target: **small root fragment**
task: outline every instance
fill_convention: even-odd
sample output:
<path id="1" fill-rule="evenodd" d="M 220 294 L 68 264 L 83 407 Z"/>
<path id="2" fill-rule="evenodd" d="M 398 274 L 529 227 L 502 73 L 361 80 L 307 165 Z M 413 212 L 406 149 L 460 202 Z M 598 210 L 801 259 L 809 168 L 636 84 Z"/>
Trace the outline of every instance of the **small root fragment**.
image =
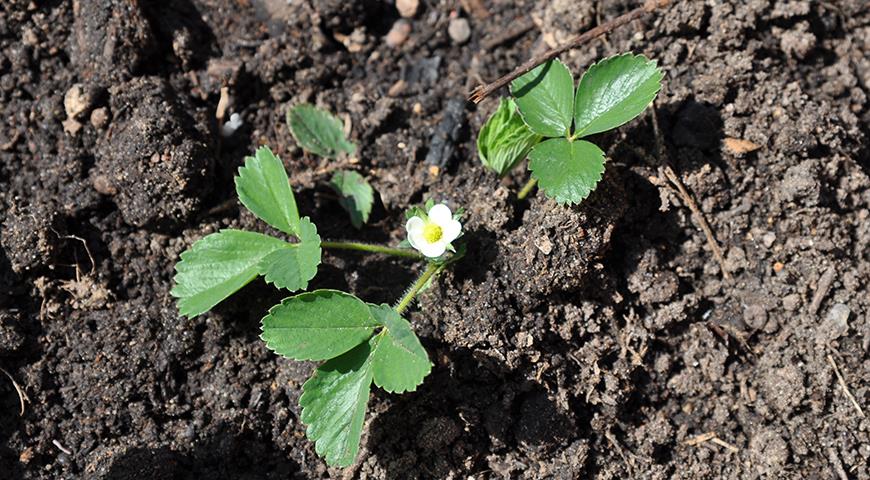
<path id="1" fill-rule="evenodd" d="M 827 295 L 832 285 L 836 275 L 836 271 L 835 267 L 831 266 L 824 272 L 820 278 L 816 289 L 814 293 L 813 298 L 809 307 L 809 311 L 810 315 L 815 315 L 820 307 L 824 299 Z"/>
<path id="2" fill-rule="evenodd" d="M 847 397 L 861 418 L 865 418 L 865 413 L 851 392 L 834 359 L 829 353 L 827 358 L 832 367 L 840 385 Z"/>
<path id="3" fill-rule="evenodd" d="M 736 454 L 739 450 L 738 448 L 720 439 L 714 431 L 709 431 L 698 435 L 684 442 L 685 445 L 694 446 L 700 445 L 709 441 L 726 449 Z"/>
<path id="4" fill-rule="evenodd" d="M 723 277 L 730 282 L 732 278 L 726 267 L 723 253 L 714 233 L 705 216 L 679 177 L 671 166 L 665 155 L 664 141 L 657 118 L 657 112 L 654 104 L 651 113 L 653 127 L 656 139 L 657 155 L 658 159 L 663 165 L 659 167 L 660 172 L 672 185 L 677 195 L 690 210 L 693 217 L 705 236 L 708 245 L 721 269 Z"/>
<path id="5" fill-rule="evenodd" d="M 0 368 L 0 372 L 6 375 L 11 382 L 18 395 L 20 404 L 20 416 L 23 416 L 25 411 L 25 402 L 31 402 L 25 391 L 19 385 L 8 371 L 1 367 Z"/>

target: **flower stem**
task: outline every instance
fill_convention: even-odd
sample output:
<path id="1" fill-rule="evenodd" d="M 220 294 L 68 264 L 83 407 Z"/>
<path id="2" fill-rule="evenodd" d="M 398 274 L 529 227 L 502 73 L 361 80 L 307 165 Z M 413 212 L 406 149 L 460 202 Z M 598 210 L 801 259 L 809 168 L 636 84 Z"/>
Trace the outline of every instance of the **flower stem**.
<path id="1" fill-rule="evenodd" d="M 537 183 L 537 179 L 531 178 L 525 185 L 518 194 L 517 197 L 518 200 L 522 200 L 526 198 L 532 191 L 535 187 Z"/>
<path id="2" fill-rule="evenodd" d="M 395 307 L 396 312 L 400 314 L 406 310 L 416 296 L 422 289 L 430 279 L 444 267 L 444 264 L 438 264 L 430 262 L 422 274 L 408 290 Z"/>
<path id="3" fill-rule="evenodd" d="M 348 250 L 383 254 L 406 258 L 420 259 L 424 258 L 422 254 L 412 249 L 396 248 L 379 245 L 356 242 L 334 241 L 321 241 L 321 247 L 327 249 Z"/>

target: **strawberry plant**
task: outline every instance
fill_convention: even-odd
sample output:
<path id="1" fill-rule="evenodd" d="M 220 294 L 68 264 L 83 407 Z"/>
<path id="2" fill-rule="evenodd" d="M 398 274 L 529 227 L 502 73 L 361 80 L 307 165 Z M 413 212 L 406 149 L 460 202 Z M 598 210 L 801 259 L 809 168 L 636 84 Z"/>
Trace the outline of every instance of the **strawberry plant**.
<path id="1" fill-rule="evenodd" d="M 291 296 L 269 310 L 261 321 L 262 339 L 270 350 L 289 359 L 323 362 L 303 386 L 301 419 L 307 426 L 307 435 L 315 444 L 315 450 L 332 466 L 350 466 L 357 456 L 369 395 L 372 384 L 392 393 L 414 391 L 432 369 L 429 357 L 409 322 L 402 315 L 416 297 L 446 265 L 459 258 L 452 244 L 461 234 L 461 224 L 447 206 L 430 202 L 424 207 L 411 208 L 407 225 L 410 243 L 415 249 L 342 241 L 323 241 L 311 219 L 300 216 L 283 162 L 266 147 L 260 147 L 239 170 L 235 183 L 239 201 L 252 213 L 288 238 L 282 238 L 230 228 L 205 236 L 180 255 L 172 295 L 176 297 L 180 313 L 189 317 L 205 313 L 260 275 L 268 283 L 291 292 L 305 289 L 317 272 L 323 249 L 339 249 L 382 254 L 427 261 L 426 269 L 394 306 L 368 303 L 350 293 L 324 288 Z M 373 193 L 362 177 L 351 171 L 333 177 L 333 185 L 345 201 L 355 226 L 367 219 Z M 333 122 L 308 123 L 307 138 L 327 152 L 353 150 L 342 137 L 323 135 L 322 128 L 334 128 Z"/>
<path id="2" fill-rule="evenodd" d="M 486 122 L 478 135 L 478 152 L 483 164 L 503 176 L 527 156 L 532 178 L 518 196 L 523 199 L 536 184 L 550 197 L 562 204 L 578 204 L 587 197 L 601 179 L 606 161 L 604 152 L 587 138 L 623 125 L 639 115 L 654 99 L 660 88 L 663 75 L 654 62 L 641 55 L 628 53 L 608 58 L 593 65 L 585 72 L 576 88 L 570 70 L 560 60 L 552 60 L 542 64 L 516 79 L 510 85 L 513 98 L 501 101 L 497 110 Z"/>

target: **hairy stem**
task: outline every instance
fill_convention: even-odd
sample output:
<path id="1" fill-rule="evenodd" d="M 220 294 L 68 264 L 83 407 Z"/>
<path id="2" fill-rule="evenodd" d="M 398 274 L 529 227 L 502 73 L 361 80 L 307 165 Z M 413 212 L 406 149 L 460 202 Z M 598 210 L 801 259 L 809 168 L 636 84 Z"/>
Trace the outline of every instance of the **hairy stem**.
<path id="1" fill-rule="evenodd" d="M 420 291 L 432 277 L 444 267 L 444 264 L 438 264 L 430 262 L 427 267 L 421 275 L 409 289 L 396 305 L 395 309 L 397 313 L 402 314 L 408 307 Z"/>
<path id="2" fill-rule="evenodd" d="M 536 186 L 537 182 L 537 179 L 531 178 L 520 191 L 517 196 L 518 200 L 522 200 L 526 198 L 533 190 Z"/>
<path id="3" fill-rule="evenodd" d="M 412 249 L 390 247 L 379 245 L 357 242 L 335 241 L 321 241 L 321 247 L 327 249 L 348 250 L 383 254 L 406 258 L 420 259 L 424 258 L 422 254 Z"/>

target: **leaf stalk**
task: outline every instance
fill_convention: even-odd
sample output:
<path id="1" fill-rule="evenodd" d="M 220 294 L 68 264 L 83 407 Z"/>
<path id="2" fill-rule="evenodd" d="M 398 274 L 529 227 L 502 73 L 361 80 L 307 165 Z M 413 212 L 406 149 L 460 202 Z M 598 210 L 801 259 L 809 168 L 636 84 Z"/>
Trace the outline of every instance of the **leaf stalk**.
<path id="1" fill-rule="evenodd" d="M 412 249 L 388 247 L 381 245 L 371 244 L 359 242 L 339 241 L 321 241 L 321 247 L 327 249 L 346 250 L 385 254 L 405 258 L 422 259 L 425 257 L 420 253 Z"/>
<path id="2" fill-rule="evenodd" d="M 421 275 L 408 290 L 396 305 L 395 309 L 397 313 L 402 314 L 409 306 L 416 296 L 425 286 L 430 279 L 442 269 L 445 265 L 444 263 L 440 263 L 429 262 L 427 267 Z"/>
<path id="3" fill-rule="evenodd" d="M 537 182 L 537 178 L 531 178 L 520 191 L 517 196 L 517 200 L 524 200 L 533 190 L 536 186 Z"/>

